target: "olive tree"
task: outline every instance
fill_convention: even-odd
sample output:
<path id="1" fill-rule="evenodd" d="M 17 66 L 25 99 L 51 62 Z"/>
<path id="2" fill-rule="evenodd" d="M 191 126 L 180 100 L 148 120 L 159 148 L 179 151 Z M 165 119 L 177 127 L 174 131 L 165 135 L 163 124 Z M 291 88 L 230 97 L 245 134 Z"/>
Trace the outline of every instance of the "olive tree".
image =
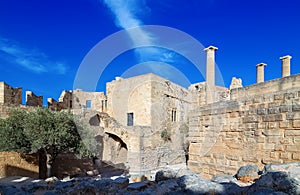
<path id="1" fill-rule="evenodd" d="M 79 127 L 80 123 L 76 123 L 73 115 L 68 112 L 54 112 L 45 108 L 39 108 L 28 112 L 20 110 L 14 110 L 6 120 L 0 120 L 0 151 L 15 151 L 27 154 L 36 153 L 40 155 L 41 159 L 45 159 L 45 164 L 47 168 L 46 177 L 51 176 L 51 167 L 53 162 L 59 153 L 66 152 L 74 152 L 80 154 L 84 154 L 84 156 L 92 156 L 95 154 L 88 150 L 83 143 L 81 138 L 78 132 L 78 128 L 83 129 Z"/>

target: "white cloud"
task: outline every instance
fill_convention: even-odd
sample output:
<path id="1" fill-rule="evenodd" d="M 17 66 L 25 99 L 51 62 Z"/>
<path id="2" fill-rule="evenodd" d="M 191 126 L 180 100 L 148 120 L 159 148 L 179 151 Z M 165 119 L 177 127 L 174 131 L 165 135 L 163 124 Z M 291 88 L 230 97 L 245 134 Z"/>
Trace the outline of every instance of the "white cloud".
<path id="1" fill-rule="evenodd" d="M 35 73 L 47 73 L 49 72 L 59 74 L 65 74 L 67 70 L 67 66 L 63 63 L 59 62 L 55 62 L 48 59 L 48 56 L 44 53 L 37 49 L 31 49 L 23 47 L 15 41 L 0 37 L 0 52 L 2 52 L 4 57 L 9 63 L 13 64 L 18 65 L 26 69 Z"/>
<path id="2" fill-rule="evenodd" d="M 150 47 L 157 44 L 154 43 L 158 40 L 148 32 L 138 27 L 144 25 L 142 20 L 138 18 L 137 14 L 142 10 L 147 10 L 149 9 L 146 5 L 143 0 L 103 0 L 103 1 L 113 14 L 115 18 L 115 25 L 123 29 L 136 28 L 134 31 L 128 31 L 129 36 L 132 42 L 134 47 L 138 45 L 145 45 L 149 46 L 148 48 L 136 49 L 135 51 L 137 55 L 141 61 L 146 61 L 155 60 L 163 62 L 169 63 L 174 61 L 173 57 L 173 52 L 169 52 L 165 51 L 163 53 L 161 48 Z M 143 5 L 143 7 L 140 6 Z"/>

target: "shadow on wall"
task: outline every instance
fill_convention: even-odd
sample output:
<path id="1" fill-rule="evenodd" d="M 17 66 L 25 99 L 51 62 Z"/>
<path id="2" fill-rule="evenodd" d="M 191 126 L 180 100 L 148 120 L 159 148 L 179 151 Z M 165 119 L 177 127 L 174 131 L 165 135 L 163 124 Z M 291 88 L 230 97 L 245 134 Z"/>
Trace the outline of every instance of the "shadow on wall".
<path id="1" fill-rule="evenodd" d="M 92 158 L 85 158 L 79 159 L 75 154 L 71 153 L 62 153 L 64 154 L 59 154 L 53 163 L 52 171 L 52 175 L 54 175 L 59 178 L 62 178 L 68 176 L 75 177 L 82 176 L 86 176 L 87 171 L 93 171 L 95 170 L 99 167 L 94 163 Z"/>
<path id="2" fill-rule="evenodd" d="M 123 174 L 127 174 L 129 171 L 126 167 L 124 163 L 114 164 L 111 162 L 102 162 L 102 167 L 101 165 L 100 173 L 102 178 L 109 178 L 115 176 L 119 176 Z"/>
<path id="3" fill-rule="evenodd" d="M 38 162 L 39 162 L 37 154 L 26 155 L 15 152 L 0 152 L 0 177 L 17 176 L 26 176 L 34 178 L 38 178 L 39 177 L 39 173 Z"/>
<path id="4" fill-rule="evenodd" d="M 5 173 L 4 173 L 6 177 L 13 176 L 21 176 L 35 178 L 39 178 L 39 173 L 37 172 L 32 171 L 24 169 L 25 168 L 22 168 L 10 165 L 5 165 Z"/>

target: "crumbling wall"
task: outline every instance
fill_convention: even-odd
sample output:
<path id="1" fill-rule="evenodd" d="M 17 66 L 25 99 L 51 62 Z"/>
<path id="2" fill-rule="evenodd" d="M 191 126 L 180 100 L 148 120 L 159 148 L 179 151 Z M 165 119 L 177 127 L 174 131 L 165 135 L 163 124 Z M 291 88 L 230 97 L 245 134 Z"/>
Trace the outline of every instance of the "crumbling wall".
<path id="1" fill-rule="evenodd" d="M 1 119 L 5 119 L 9 117 L 10 114 L 13 109 L 19 109 L 27 111 L 31 109 L 34 109 L 32 108 L 21 105 L 15 106 L 1 105 L 0 103 L 0 117 Z"/>
<path id="2" fill-rule="evenodd" d="M 190 102 L 191 104 L 191 108 L 194 108 L 199 106 L 203 106 L 207 104 L 208 103 L 207 99 L 208 87 L 206 82 L 199 82 L 201 83 L 196 83 L 191 85 L 188 89 L 192 97 Z M 230 96 L 229 93 L 229 89 L 219 86 L 214 86 L 213 94 L 214 103 L 215 102 L 217 102 L 229 100 Z"/>
<path id="3" fill-rule="evenodd" d="M 78 89 L 73 91 L 72 108 L 75 109 L 86 109 L 93 110 L 101 112 L 105 112 L 107 107 L 106 104 L 106 97 L 103 92 L 86 92 Z"/>
<path id="4" fill-rule="evenodd" d="M 5 83 L 4 82 L 0 82 L 0 103 L 3 104 L 4 104 L 4 87 Z"/>
<path id="5" fill-rule="evenodd" d="M 118 122 L 124 126 L 128 126 L 128 114 L 132 113 L 132 125 L 136 125 L 151 126 L 151 74 L 148 74 L 124 79 L 122 78 L 117 78 L 111 82 L 107 83 L 106 88 L 107 98 L 107 113 L 111 116 L 115 118 Z"/>
<path id="6" fill-rule="evenodd" d="M 49 98 L 47 99 L 48 103 L 48 108 L 49 108 L 54 111 L 59 111 L 65 109 L 72 109 L 73 107 L 73 95 L 72 91 L 68 91 L 64 90 L 61 94 L 58 102 L 54 99 L 53 98 Z"/>
<path id="7" fill-rule="evenodd" d="M 73 153 L 60 153 L 62 154 L 58 154 L 58 155 L 53 163 L 51 173 L 52 171 L 52 175 L 57 176 L 55 177 L 63 178 L 67 176 L 86 176 L 87 172 L 95 170 L 101 167 L 99 167 L 94 163 L 92 158 L 83 158 L 81 159 L 78 157 Z"/>
<path id="8" fill-rule="evenodd" d="M 64 90 L 61 94 L 59 99 L 60 107 L 63 109 L 72 109 L 73 106 L 72 103 L 73 105 L 72 98 L 73 100 L 72 91 L 68 91 Z"/>
<path id="9" fill-rule="evenodd" d="M 1 105 L 0 103 L 0 118 L 3 119 L 7 118 L 9 115 L 9 107 L 8 107 L 4 105 Z"/>
<path id="10" fill-rule="evenodd" d="M 48 98 L 47 100 L 48 106 L 48 108 L 52 110 L 53 111 L 59 111 L 63 109 L 60 104 L 60 103 L 56 101 L 56 100 L 52 98 Z"/>
<path id="11" fill-rule="evenodd" d="M 190 94 L 188 90 L 174 83 L 153 74 L 147 74 L 125 79 L 119 78 L 107 84 L 108 108 L 108 114 L 116 119 L 128 131 L 133 131 L 128 124 L 128 119 L 126 115 L 131 113 L 133 117 L 133 128 L 136 132 L 133 137 L 137 140 L 128 143 L 128 156 L 134 160 L 141 157 L 143 160 L 131 167 L 131 170 L 154 170 L 169 164 L 186 163 L 185 152 L 185 140 L 188 130 L 187 119 L 190 100 Z M 135 147 L 140 146 L 141 151 L 137 150 L 133 153 L 129 149 L 133 146 Z M 145 128 L 141 131 L 138 131 L 138 128 Z"/>
<path id="12" fill-rule="evenodd" d="M 25 155 L 15 152 L 0 152 L 0 177 L 17 176 L 25 176 L 34 178 L 38 178 L 39 177 L 38 156 L 39 155 Z"/>
<path id="13" fill-rule="evenodd" d="M 43 96 L 39 96 L 35 95 L 32 91 L 26 91 L 26 106 L 41 107 L 43 106 Z"/>
<path id="14" fill-rule="evenodd" d="M 13 88 L 5 83 L 4 82 L 0 82 L 0 104 L 11 105 L 21 105 L 22 103 L 22 88 Z"/>
<path id="15" fill-rule="evenodd" d="M 212 104 L 200 107 L 191 111 L 189 122 L 189 134 L 190 142 L 188 167 L 195 171 L 201 172 L 204 176 L 209 177 L 216 174 L 223 173 L 234 174 L 240 166 L 251 163 L 257 164 L 262 168 L 263 164 L 274 163 L 282 163 L 300 161 L 300 81 L 300 75 L 293 75 L 295 76 L 278 79 L 264 83 L 260 83 L 249 87 L 235 89 L 231 91 L 231 100 Z"/>

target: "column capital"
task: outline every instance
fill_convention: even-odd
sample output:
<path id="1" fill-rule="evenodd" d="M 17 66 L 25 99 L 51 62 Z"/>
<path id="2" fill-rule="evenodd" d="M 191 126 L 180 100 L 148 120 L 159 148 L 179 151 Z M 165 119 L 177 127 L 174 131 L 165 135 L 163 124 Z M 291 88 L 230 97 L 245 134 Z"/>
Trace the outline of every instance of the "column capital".
<path id="1" fill-rule="evenodd" d="M 280 60 L 289 59 L 293 58 L 291 57 L 293 56 L 287 55 L 285 56 L 280 57 Z"/>
<path id="2" fill-rule="evenodd" d="M 219 49 L 218 48 L 214 46 L 210 46 L 206 48 L 205 47 L 204 51 L 213 50 L 215 51 Z"/>
<path id="3" fill-rule="evenodd" d="M 257 67 L 262 66 L 266 66 L 268 65 L 264 63 L 260 63 L 255 66 Z"/>

